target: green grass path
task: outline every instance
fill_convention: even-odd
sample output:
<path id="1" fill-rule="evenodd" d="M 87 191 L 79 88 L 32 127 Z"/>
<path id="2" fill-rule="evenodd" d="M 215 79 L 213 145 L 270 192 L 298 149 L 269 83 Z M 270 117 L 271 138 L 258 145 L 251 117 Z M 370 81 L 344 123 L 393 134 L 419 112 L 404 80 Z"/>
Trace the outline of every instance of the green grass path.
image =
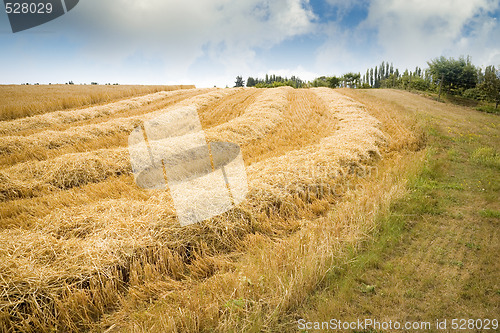
<path id="1" fill-rule="evenodd" d="M 310 322 L 334 319 L 345 321 L 369 318 L 381 321 L 418 322 L 432 322 L 431 332 L 460 331 L 451 329 L 451 319 L 500 319 L 500 116 L 484 114 L 471 109 L 429 101 L 412 104 L 411 99 L 425 100 L 424 98 L 403 92 L 386 92 L 366 91 L 357 93 L 360 100 L 395 103 L 401 112 L 412 112 L 424 121 L 428 137 L 426 164 L 418 176 L 410 180 L 410 194 L 393 204 L 389 214 L 381 219 L 380 227 L 364 251 L 353 255 L 350 263 L 330 273 L 319 290 L 306 301 L 294 314 L 294 318 L 303 318 Z M 447 320 L 447 330 L 436 330 L 436 319 Z M 298 330 L 296 321 L 290 331 Z M 480 331 L 466 329 L 459 332 Z M 365 327 L 365 332 L 375 332 Z"/>

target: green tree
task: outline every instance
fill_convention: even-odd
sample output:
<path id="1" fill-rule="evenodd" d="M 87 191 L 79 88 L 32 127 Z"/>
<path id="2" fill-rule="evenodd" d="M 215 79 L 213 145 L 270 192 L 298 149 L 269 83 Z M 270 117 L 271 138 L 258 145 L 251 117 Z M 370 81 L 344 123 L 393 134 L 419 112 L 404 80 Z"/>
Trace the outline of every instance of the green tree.
<path id="1" fill-rule="evenodd" d="M 336 88 L 340 86 L 339 85 L 341 81 L 341 79 L 335 76 L 331 76 L 333 77 L 329 77 L 326 79 L 328 83 L 328 87 L 332 88 Z"/>
<path id="2" fill-rule="evenodd" d="M 407 68 L 405 70 L 401 76 L 400 81 L 399 79 L 400 85 L 400 87 L 406 90 L 407 89 L 409 88 L 410 84 L 410 73 Z"/>
<path id="3" fill-rule="evenodd" d="M 256 81 L 253 77 L 248 77 L 246 85 L 248 87 L 253 87 L 255 86 L 257 82 Z"/>
<path id="4" fill-rule="evenodd" d="M 418 66 L 415 68 L 414 76 L 416 76 L 421 77 L 422 73 L 421 67 L 420 69 Z"/>
<path id="5" fill-rule="evenodd" d="M 310 84 L 314 87 L 326 87 L 328 86 L 328 82 L 326 77 L 324 75 L 313 80 L 314 81 Z"/>
<path id="6" fill-rule="evenodd" d="M 296 88 L 300 88 L 303 87 L 304 83 L 305 82 L 300 79 L 300 78 L 293 75 L 290 79 L 291 82 L 293 82 L 293 86 Z"/>
<path id="7" fill-rule="evenodd" d="M 343 75 L 342 79 L 345 83 L 345 85 L 351 88 L 355 88 L 359 86 L 360 77 L 360 73 L 356 73 L 350 72 Z"/>
<path id="8" fill-rule="evenodd" d="M 335 76 L 330 77 L 322 76 L 315 79 L 314 80 L 311 84 L 312 87 L 325 87 L 336 88 L 339 86 L 341 79 Z"/>
<path id="9" fill-rule="evenodd" d="M 478 68 L 477 75 L 477 81 L 478 85 L 482 83 L 484 80 L 484 75 L 482 71 L 482 68 Z"/>
<path id="10" fill-rule="evenodd" d="M 433 59 L 432 61 L 428 62 L 429 68 L 435 82 L 439 82 L 449 93 L 460 93 L 466 89 L 475 87 L 477 82 L 477 70 L 471 62 L 469 57 L 465 58 L 461 56 L 458 60 L 451 58 L 448 59 L 442 56 L 442 57 Z"/>
<path id="11" fill-rule="evenodd" d="M 492 101 L 495 101 L 495 108 L 497 108 L 500 101 L 500 71 L 497 72 L 494 66 L 488 66 L 485 70 L 482 83 L 478 84 L 478 88 L 485 93 L 488 98 Z"/>
<path id="12" fill-rule="evenodd" d="M 244 82 L 242 76 L 237 76 L 236 79 L 235 83 L 235 87 L 244 87 Z"/>

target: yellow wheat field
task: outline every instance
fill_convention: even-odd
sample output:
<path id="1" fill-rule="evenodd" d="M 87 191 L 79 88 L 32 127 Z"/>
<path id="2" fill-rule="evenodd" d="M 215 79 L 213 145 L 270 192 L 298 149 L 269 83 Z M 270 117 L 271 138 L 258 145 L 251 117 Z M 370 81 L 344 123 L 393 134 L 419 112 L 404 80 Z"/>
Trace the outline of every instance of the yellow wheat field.
<path id="1" fill-rule="evenodd" d="M 317 219 L 322 219 L 361 183 L 375 176 L 373 170 L 404 149 L 417 150 L 419 141 L 403 123 L 384 119 L 349 97 L 328 88 L 301 90 L 283 87 L 272 89 L 192 89 L 156 93 L 76 110 L 48 112 L 40 115 L 0 122 L 0 332 L 82 331 L 91 330 L 135 330 L 132 326 L 120 325 L 128 314 L 162 297 L 170 310 L 158 331 L 204 331 L 216 328 L 244 327 L 234 321 L 234 309 L 228 308 L 225 297 L 233 300 L 239 283 L 254 285 L 258 281 L 242 280 L 238 268 L 246 262 L 246 254 L 255 253 L 264 245 L 276 247 L 304 234 L 307 226 L 318 229 Z M 169 190 L 144 190 L 135 185 L 127 144 L 128 135 L 145 120 L 185 106 L 198 112 L 208 141 L 225 141 L 240 144 L 247 173 L 249 192 L 243 202 L 228 212 L 197 224 L 180 227 Z M 338 209 L 345 223 L 323 229 L 354 240 L 361 239 L 369 223 L 348 218 L 349 212 L 340 205 Z M 273 305 L 273 282 L 262 283 L 262 298 L 255 303 Z M 330 249 L 312 261 L 318 271 Z M 280 311 L 293 304 L 293 299 L 281 300 L 275 311 Z M 387 199 L 400 192 L 400 187 L 387 187 L 387 191 Z M 277 260 L 260 269 L 278 270 Z M 274 248 L 275 255 L 282 253 L 282 249 Z M 163 100 L 171 102 L 158 107 Z M 283 265 L 294 266 L 288 260 Z"/>
<path id="2" fill-rule="evenodd" d="M 73 85 L 59 85 L 34 85 L 28 86 L 0 85 L 0 99 L 3 103 L 0 107 L 0 120 L 8 120 L 31 116 L 53 111 L 73 108 L 116 100 L 131 96 L 143 94 L 150 94 L 156 92 L 173 90 L 194 88 L 194 86 L 185 85 L 169 86 L 135 86 L 119 85 L 115 86 Z"/>

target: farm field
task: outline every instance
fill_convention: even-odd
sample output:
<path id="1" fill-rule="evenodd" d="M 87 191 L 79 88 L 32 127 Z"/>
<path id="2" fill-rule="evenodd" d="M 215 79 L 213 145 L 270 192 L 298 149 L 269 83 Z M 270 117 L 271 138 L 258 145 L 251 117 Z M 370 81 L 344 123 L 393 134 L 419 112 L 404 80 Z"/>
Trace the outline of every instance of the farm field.
<path id="1" fill-rule="evenodd" d="M 346 321 L 369 318 L 380 321 L 428 325 L 425 329 L 414 329 L 409 331 L 443 332 L 436 325 L 436 320 L 447 321 L 447 331 L 453 331 L 452 322 L 474 320 L 479 323 L 499 319 L 500 307 L 500 263 L 498 259 L 500 248 L 498 225 L 500 218 L 500 151 L 500 120 L 498 116 L 476 111 L 472 108 L 442 103 L 404 91 L 382 89 L 378 90 L 342 90 L 344 94 L 364 103 L 368 109 L 382 111 L 388 114 L 408 116 L 419 119 L 426 137 L 426 156 L 420 170 L 408 179 L 406 194 L 393 202 L 387 212 L 378 219 L 378 227 L 370 241 L 365 244 L 363 250 L 350 254 L 349 264 L 340 263 L 325 276 L 322 284 L 301 304 L 282 319 L 283 325 L 274 325 L 283 331 L 296 331 L 297 325 L 292 319 L 301 318 L 321 322 L 334 318 Z"/>
<path id="2" fill-rule="evenodd" d="M 498 141 L 498 119 L 493 115 L 479 115 L 475 118 L 466 118 L 464 110 L 456 110 L 408 93 L 390 90 L 364 91 L 325 88 L 295 89 L 288 87 L 269 89 L 242 88 L 206 89 L 185 88 L 166 91 L 139 92 L 106 103 L 66 110 L 47 108 L 47 112 L 35 111 L 31 117 L 4 116 L 0 128 L 0 332 L 98 331 L 117 332 L 127 331 L 188 332 L 223 331 L 295 331 L 291 324 L 301 315 L 319 315 L 317 307 L 336 295 L 326 297 L 321 290 L 335 267 L 343 267 L 365 248 L 394 203 L 406 197 L 410 182 L 425 168 L 429 154 L 429 133 L 437 133 L 432 124 L 436 123 L 452 132 L 465 117 L 473 126 L 469 137 L 486 133 L 493 143 Z M 197 224 L 180 226 L 169 190 L 147 190 L 136 186 L 128 148 L 129 134 L 145 121 L 180 108 L 196 110 L 208 142 L 224 141 L 239 144 L 245 165 L 249 191 L 244 201 L 225 213 Z M 318 291 L 317 301 L 309 299 Z"/>
<path id="3" fill-rule="evenodd" d="M 21 117 L 26 117 L 48 112 L 92 105 L 95 104 L 109 102 L 131 96 L 143 95 L 163 91 L 182 89 L 194 88 L 194 86 L 187 85 L 167 86 L 142 86 L 116 85 L 68 85 L 55 84 L 53 85 L 0 85 L 0 98 L 2 101 L 0 108 L 0 120 L 4 120 L 15 119 Z"/>

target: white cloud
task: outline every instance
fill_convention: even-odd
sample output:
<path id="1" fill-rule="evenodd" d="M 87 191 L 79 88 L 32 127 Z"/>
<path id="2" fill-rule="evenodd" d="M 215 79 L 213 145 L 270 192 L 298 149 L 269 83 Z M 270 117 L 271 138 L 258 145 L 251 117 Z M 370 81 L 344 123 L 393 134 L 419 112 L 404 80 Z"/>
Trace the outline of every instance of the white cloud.
<path id="1" fill-rule="evenodd" d="M 486 49 L 475 49 L 466 47 L 474 44 L 478 47 L 488 47 L 483 43 L 475 43 L 474 40 L 498 40 L 498 34 L 491 35 L 492 31 L 498 33 L 491 24 L 497 25 L 497 22 L 491 22 L 491 17 L 487 14 L 499 8 L 499 1 L 489 0 L 408 0 L 404 1 L 394 0 L 374 0 L 370 5 L 368 17 L 365 23 L 367 28 L 375 28 L 378 32 L 377 42 L 382 48 L 386 57 L 400 60 L 403 65 L 418 65 L 437 56 L 444 55 L 457 57 L 462 54 L 480 55 Z M 467 29 L 468 33 L 467 41 L 463 39 Z M 487 33 L 481 36 L 480 33 Z"/>
<path id="2" fill-rule="evenodd" d="M 391 61 L 400 69 L 426 66 L 426 61 L 441 55 L 450 56 L 471 55 L 473 63 L 480 65 L 500 65 L 500 23 L 490 14 L 494 11 L 498 17 L 499 0 L 329 0 L 325 0 L 332 13 L 318 13 L 320 20 L 313 14 L 309 0 L 145 0 L 141 1 L 121 0 L 106 1 L 86 0 L 66 15 L 34 30 L 55 32 L 42 35 L 46 45 L 54 45 L 57 50 L 34 43 L 43 39 L 32 34 L 5 35 L 0 38 L 9 42 L 8 53 L 2 54 L 3 64 L 10 64 L 11 60 L 25 63 L 22 75 L 4 65 L 2 71 L 9 80 L 47 80 L 63 82 L 69 80 L 85 82 L 96 81 L 116 81 L 122 83 L 195 83 L 201 86 L 232 84 L 236 75 L 254 76 L 272 72 L 287 76 L 296 75 L 305 80 L 314 75 L 339 75 L 349 71 L 362 71 L 378 64 L 383 60 Z M 356 27 L 341 25 L 346 15 L 363 13 L 362 6 L 368 10 L 368 17 Z M 53 66 L 40 66 L 40 59 L 53 59 Z M 351 24 L 361 17 L 355 17 Z"/>
<path id="3" fill-rule="evenodd" d="M 336 75 L 351 71 L 363 71 L 367 68 L 377 65 L 383 60 L 391 61 L 401 69 L 418 66 L 425 67 L 427 61 L 439 56 L 455 57 L 470 55 L 476 65 L 500 64 L 500 48 L 497 44 L 500 39 L 500 28 L 498 20 L 490 15 L 500 8 L 500 2 L 493 0 L 373 0 L 368 5 L 368 17 L 356 27 L 348 28 L 340 25 L 340 20 L 328 22 L 321 27 L 326 38 L 324 44 L 318 48 L 316 58 L 317 68 Z M 338 6 L 339 10 L 347 12 L 354 6 L 362 4 L 364 0 L 327 0 L 331 5 Z"/>
<path id="4" fill-rule="evenodd" d="M 139 54 L 146 59 L 163 62 L 165 72 L 172 76 L 179 77 L 185 75 L 189 68 L 197 59 L 208 57 L 224 66 L 226 72 L 249 69 L 259 60 L 255 58 L 254 48 L 269 48 L 287 39 L 314 31 L 315 16 L 308 7 L 308 0 L 234 0 L 186 0 L 182 1 L 164 0 L 137 1 L 123 0 L 108 1 L 86 0 L 79 3 L 78 11 L 68 14 L 67 22 L 61 23 L 70 29 L 67 34 L 81 38 L 82 50 L 87 58 L 94 59 L 100 63 L 106 62 L 110 65 L 125 61 L 132 54 Z"/>
<path id="5" fill-rule="evenodd" d="M 473 63 L 483 66 L 491 65 L 500 66 L 500 47 L 497 42 L 500 38 L 500 26 L 497 18 L 489 17 L 482 17 L 479 19 L 475 19 L 471 25 L 473 27 L 471 33 L 467 36 L 463 36 L 458 39 L 453 50 L 447 51 L 472 56 Z"/>
<path id="6" fill-rule="evenodd" d="M 378 63 L 381 55 L 380 51 L 375 42 L 371 39 L 372 31 L 360 26 L 349 29 L 344 28 L 337 22 L 332 21 L 322 25 L 322 33 L 327 36 L 325 42 L 316 51 L 316 70 L 329 75 L 341 75 L 347 72 L 353 72 L 364 71 L 369 67 L 373 66 Z"/>

